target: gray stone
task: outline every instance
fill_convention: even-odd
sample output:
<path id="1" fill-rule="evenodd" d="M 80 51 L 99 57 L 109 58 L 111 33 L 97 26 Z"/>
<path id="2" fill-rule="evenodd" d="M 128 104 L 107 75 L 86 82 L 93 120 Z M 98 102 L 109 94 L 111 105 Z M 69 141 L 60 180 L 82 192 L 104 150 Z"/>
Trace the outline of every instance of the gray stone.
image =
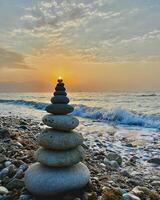
<path id="1" fill-rule="evenodd" d="M 160 165 L 160 158 L 156 157 L 158 158 L 152 158 L 149 160 L 147 161 L 150 163 L 151 163 L 155 164 Z"/>
<path id="2" fill-rule="evenodd" d="M 19 169 L 23 169 L 21 170 L 26 171 L 28 167 L 28 166 L 25 162 L 24 164 L 20 165 Z"/>
<path id="3" fill-rule="evenodd" d="M 45 110 L 49 113 L 51 113 L 55 115 L 65 115 L 70 113 L 73 112 L 74 108 L 70 105 L 64 104 L 51 104 L 47 106 Z"/>
<path id="4" fill-rule="evenodd" d="M 82 146 L 77 146 L 79 147 L 70 150 L 60 151 L 53 151 L 42 148 L 39 148 L 35 153 L 35 157 L 37 161 L 45 165 L 55 167 L 59 167 L 70 166 L 75 164 L 81 161 L 85 158 L 85 151 Z"/>
<path id="5" fill-rule="evenodd" d="M 24 175 L 24 171 L 22 169 L 18 169 L 14 177 L 15 178 L 22 178 Z"/>
<path id="6" fill-rule="evenodd" d="M 0 180 L 1 180 L 9 174 L 9 169 L 7 168 L 9 167 L 5 168 L 4 169 L 0 171 Z"/>
<path id="7" fill-rule="evenodd" d="M 68 104 L 69 102 L 69 98 L 65 96 L 61 95 L 56 95 L 58 96 L 55 96 L 51 98 L 51 102 L 54 104 L 58 104 L 56 103 L 61 104 Z"/>
<path id="8" fill-rule="evenodd" d="M 124 169 L 122 169 L 121 172 L 122 175 L 126 177 L 131 178 L 132 177 L 128 171 Z"/>
<path id="9" fill-rule="evenodd" d="M 57 91 L 66 91 L 66 88 L 63 86 L 57 85 L 55 89 Z"/>
<path id="10" fill-rule="evenodd" d="M 111 160 L 111 161 L 105 158 L 104 161 L 103 161 L 106 166 L 106 167 L 110 168 L 114 170 L 114 169 L 118 169 L 119 167 L 119 165 L 117 161 L 113 160 Z"/>
<path id="11" fill-rule="evenodd" d="M 8 176 L 12 176 L 11 177 L 15 174 L 16 170 L 16 168 L 14 164 L 12 164 L 8 166 L 9 173 L 8 171 Z"/>
<path id="12" fill-rule="evenodd" d="M 6 161 L 6 156 L 5 155 L 0 153 L 0 163 L 2 163 Z"/>
<path id="13" fill-rule="evenodd" d="M 6 200 L 8 199 L 4 196 L 0 195 L 0 200 Z"/>
<path id="14" fill-rule="evenodd" d="M 45 115 L 42 119 L 43 123 L 48 126 L 54 128 L 56 130 L 66 131 L 70 131 L 76 128 L 79 124 L 79 120 L 74 117 L 71 115 L 56 115 L 49 114 Z"/>
<path id="15" fill-rule="evenodd" d="M 8 130 L 4 128 L 0 128 L 0 139 L 2 139 L 10 137 L 10 134 Z"/>
<path id="16" fill-rule="evenodd" d="M 117 161 L 117 162 L 120 166 L 122 163 L 122 158 L 119 154 L 115 153 L 107 153 L 109 154 L 105 157 L 109 160 L 112 161 L 112 160 Z"/>
<path id="17" fill-rule="evenodd" d="M 7 161 L 4 163 L 5 167 L 7 167 L 13 163 L 11 161 Z"/>
<path id="18" fill-rule="evenodd" d="M 123 200 L 141 200 L 141 199 L 133 194 L 129 193 L 124 193 L 126 194 L 123 194 L 122 198 L 123 196 Z"/>
<path id="19" fill-rule="evenodd" d="M 160 187 L 160 181 L 153 181 L 152 184 L 153 186 L 157 186 Z"/>
<path id="20" fill-rule="evenodd" d="M 31 195 L 23 194 L 25 195 L 21 195 L 19 199 L 20 200 L 32 200 L 32 199 Z"/>
<path id="21" fill-rule="evenodd" d="M 55 96 L 60 95 L 67 96 L 67 93 L 64 91 L 58 91 L 54 92 L 54 94 Z"/>
<path id="22" fill-rule="evenodd" d="M 60 193 L 66 192 L 84 187 L 88 182 L 90 177 L 90 174 L 88 169 L 84 164 L 80 163 L 71 167 L 63 168 L 52 168 L 42 165 L 38 163 L 34 163 L 26 172 L 25 177 L 25 184 L 27 188 L 32 194 L 42 196 L 51 196 L 56 195 Z"/>
<path id="23" fill-rule="evenodd" d="M 1 195 L 6 194 L 10 193 L 9 192 L 8 189 L 2 186 L 0 186 L 0 193 Z"/>
<path id="24" fill-rule="evenodd" d="M 59 132 L 52 129 L 46 128 L 38 137 L 38 141 L 39 145 L 45 148 L 55 150 L 65 150 L 75 148 L 77 146 L 82 144 L 83 142 L 83 137 L 81 133 L 75 132 L 65 133 L 67 132 Z"/>
<path id="25" fill-rule="evenodd" d="M 18 179 L 14 178 L 16 179 L 11 180 L 6 186 L 9 190 L 16 189 L 21 189 L 24 185 L 24 181 L 19 179 Z"/>

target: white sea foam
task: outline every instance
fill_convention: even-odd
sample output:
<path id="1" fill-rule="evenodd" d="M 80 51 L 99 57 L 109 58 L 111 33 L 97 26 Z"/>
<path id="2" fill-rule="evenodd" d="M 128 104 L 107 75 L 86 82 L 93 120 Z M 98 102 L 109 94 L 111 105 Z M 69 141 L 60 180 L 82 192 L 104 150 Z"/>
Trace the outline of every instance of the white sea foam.
<path id="1" fill-rule="evenodd" d="M 120 107 L 112 108 L 105 108 L 91 107 L 83 105 L 73 105 L 75 109 L 73 113 L 76 117 L 77 116 L 84 118 L 87 118 L 95 120 L 117 124 L 133 126 L 139 126 L 147 128 L 151 128 L 160 129 L 160 117 L 159 115 L 155 115 L 143 114 L 130 111 L 127 109 Z M 20 100 L 0 99 L 0 103 L 2 104 L 17 105 L 40 110 L 44 110 L 47 104 L 47 103 L 32 101 Z"/>

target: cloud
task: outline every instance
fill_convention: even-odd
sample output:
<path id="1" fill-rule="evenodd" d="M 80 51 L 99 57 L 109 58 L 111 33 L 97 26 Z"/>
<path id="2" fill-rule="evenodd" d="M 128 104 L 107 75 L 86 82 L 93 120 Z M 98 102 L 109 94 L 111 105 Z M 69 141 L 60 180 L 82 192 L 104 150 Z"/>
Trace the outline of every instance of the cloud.
<path id="1" fill-rule="evenodd" d="M 4 93 L 9 92 L 30 92 L 30 91 L 34 92 L 41 91 L 41 92 L 44 91 L 44 92 L 48 91 L 48 88 L 52 88 L 52 84 L 47 82 L 40 82 L 36 81 L 32 82 L 8 82 L 0 81 L 0 92 Z"/>
<path id="2" fill-rule="evenodd" d="M 125 44 L 135 42 L 143 42 L 149 40 L 154 40 L 155 39 L 160 40 L 160 30 L 155 30 L 151 31 L 142 35 L 143 36 L 138 36 L 124 40 L 121 40 L 121 43 Z"/>
<path id="3" fill-rule="evenodd" d="M 152 58 L 157 57 L 158 51 L 160 44 L 159 21 L 156 19 L 160 17 L 159 8 L 160 4 L 156 0 L 155 2 L 143 0 L 139 2 L 139 0 L 132 1 L 128 0 L 124 0 L 120 1 L 116 0 L 72 0 L 68 1 L 58 0 L 39 0 L 36 4 L 32 2 L 32 5 L 24 8 L 24 12 L 18 23 L 19 26 L 8 34 L 12 39 L 12 43 L 10 39 L 10 46 L 15 49 L 17 48 L 22 49 L 22 52 L 33 54 L 35 52 L 36 56 L 50 55 L 57 56 L 61 55 L 78 59 L 82 59 L 89 62 L 109 62 L 143 60 L 148 57 Z"/>
<path id="4" fill-rule="evenodd" d="M 21 54 L 14 52 L 6 50 L 7 49 L 0 48 L 0 68 L 6 68 L 13 69 L 11 68 L 18 69 L 32 69 L 27 65 L 26 65 L 24 56 Z"/>

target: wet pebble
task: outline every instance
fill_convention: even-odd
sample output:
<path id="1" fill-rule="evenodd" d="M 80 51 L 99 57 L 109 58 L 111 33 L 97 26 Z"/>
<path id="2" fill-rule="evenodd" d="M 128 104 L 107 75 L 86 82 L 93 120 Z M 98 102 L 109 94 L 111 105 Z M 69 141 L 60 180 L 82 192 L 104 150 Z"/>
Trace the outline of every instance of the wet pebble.
<path id="1" fill-rule="evenodd" d="M 32 196 L 31 195 L 23 194 L 25 195 L 21 195 L 18 200 L 32 200 Z"/>
<path id="2" fill-rule="evenodd" d="M 0 196 L 0 200 L 7 200 L 7 198 L 5 196 L 1 195 Z"/>
<path id="3" fill-rule="evenodd" d="M 2 186 L 0 186 L 0 193 L 1 195 L 8 194 L 9 193 L 8 189 Z"/>
<path id="4" fill-rule="evenodd" d="M 133 194 L 129 193 L 124 193 L 126 194 L 123 194 L 122 198 L 123 196 L 123 200 L 141 200 L 141 199 Z"/>
<path id="5" fill-rule="evenodd" d="M 23 187 L 24 185 L 24 181 L 23 180 L 17 179 L 16 178 L 14 179 L 7 184 L 6 187 L 10 190 L 15 189 L 19 189 Z"/>

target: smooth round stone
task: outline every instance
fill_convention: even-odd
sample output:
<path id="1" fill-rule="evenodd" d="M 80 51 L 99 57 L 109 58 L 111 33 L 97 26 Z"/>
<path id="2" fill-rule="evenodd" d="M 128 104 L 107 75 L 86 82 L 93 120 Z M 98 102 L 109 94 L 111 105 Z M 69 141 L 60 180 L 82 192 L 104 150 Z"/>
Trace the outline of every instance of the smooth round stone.
<path id="1" fill-rule="evenodd" d="M 56 95 L 58 96 L 55 96 L 51 98 L 51 102 L 54 104 L 58 104 L 56 103 L 61 104 L 68 104 L 69 102 L 69 98 L 65 96 L 61 95 Z"/>
<path id="2" fill-rule="evenodd" d="M 58 91 L 54 92 L 54 94 L 55 96 L 60 95 L 68 96 L 66 95 L 68 94 L 64 91 Z"/>
<path id="3" fill-rule="evenodd" d="M 63 86 L 59 86 L 57 85 L 55 89 L 57 91 L 66 91 L 66 88 Z"/>
<path id="4" fill-rule="evenodd" d="M 79 120 L 71 115 L 58 115 L 49 114 L 45 115 L 42 119 L 43 123 L 48 126 L 51 127 L 56 130 L 67 131 L 67 132 L 72 130 L 76 128 L 79 124 Z"/>
<path id="5" fill-rule="evenodd" d="M 52 168 L 42 165 L 38 163 L 34 163 L 26 172 L 25 177 L 25 185 L 29 192 L 37 196 L 53 196 L 62 193 L 82 188 L 89 182 L 90 174 L 90 173 L 88 169 L 83 163 L 78 163 L 78 164 L 71 167 L 63 168 Z"/>
<path id="6" fill-rule="evenodd" d="M 64 132 L 59 132 L 52 129 L 45 129 L 38 137 L 38 141 L 39 145 L 47 149 L 58 150 L 65 150 L 74 148 L 82 144 L 84 139 L 83 138 L 82 134 L 77 132 L 72 132 L 68 133 Z"/>
<path id="7" fill-rule="evenodd" d="M 57 115 L 65 115 L 70 113 L 73 112 L 74 108 L 70 105 L 64 104 L 52 104 L 48 105 L 45 109 L 48 113 L 51 113 Z"/>
<path id="8" fill-rule="evenodd" d="M 55 151 L 46 149 L 41 147 L 35 152 L 35 156 L 36 160 L 42 164 L 52 167 L 62 167 L 71 166 L 78 163 L 79 162 L 83 161 L 85 157 L 85 151 L 82 146 L 79 146 L 73 149 L 61 151 Z"/>

